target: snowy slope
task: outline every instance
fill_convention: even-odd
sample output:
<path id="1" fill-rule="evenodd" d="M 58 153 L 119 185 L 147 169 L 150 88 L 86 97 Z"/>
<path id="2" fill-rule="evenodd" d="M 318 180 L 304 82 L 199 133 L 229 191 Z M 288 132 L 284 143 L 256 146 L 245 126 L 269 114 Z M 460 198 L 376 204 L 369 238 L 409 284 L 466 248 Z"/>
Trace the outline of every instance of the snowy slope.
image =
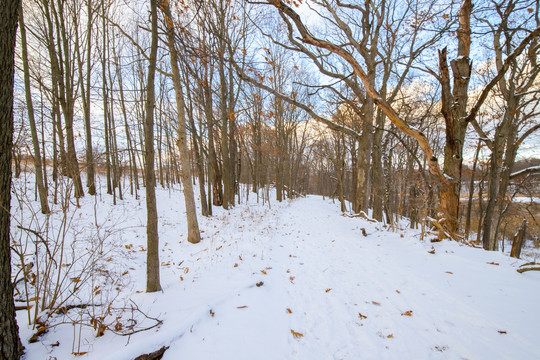
<path id="1" fill-rule="evenodd" d="M 26 342 L 33 332 L 27 325 L 25 311 L 17 314 L 28 359 L 131 359 L 169 345 L 163 359 L 493 359 L 540 359 L 540 272 L 518 273 L 514 270 L 522 261 L 447 241 L 435 244 L 420 241 L 418 233 L 407 230 L 393 232 L 361 219 L 341 216 L 337 205 L 315 196 L 268 206 L 255 203 L 252 195 L 249 205 L 241 204 L 229 212 L 218 208 L 212 218 L 199 218 L 203 239 L 197 246 L 186 242 L 183 199 L 180 191 L 157 190 L 161 249 L 161 282 L 164 292 L 145 294 L 145 202 L 129 197 L 114 208 L 105 196 L 95 204 L 88 196 L 83 200 L 80 219 L 94 219 L 94 205 L 103 221 L 110 220 L 119 228 L 115 245 L 119 254 L 111 263 L 118 273 L 125 273 L 123 286 L 114 303 L 119 307 L 135 304 L 147 315 L 164 321 L 160 326 L 124 338 L 108 332 L 96 339 L 94 329 L 67 324 L 54 327 L 34 345 Z M 77 357 L 70 354 L 74 351 L 89 353 Z M 363 237 L 361 228 L 365 228 L 368 236 Z"/>

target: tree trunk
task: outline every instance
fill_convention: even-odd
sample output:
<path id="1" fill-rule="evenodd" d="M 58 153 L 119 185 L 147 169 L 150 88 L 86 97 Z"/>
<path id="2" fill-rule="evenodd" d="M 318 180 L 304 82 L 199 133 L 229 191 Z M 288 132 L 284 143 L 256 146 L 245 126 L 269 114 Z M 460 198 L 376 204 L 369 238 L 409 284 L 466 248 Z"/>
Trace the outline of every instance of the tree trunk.
<path id="1" fill-rule="evenodd" d="M 93 18 L 92 0 L 87 0 L 87 17 L 88 15 L 87 26 L 86 53 L 86 85 L 83 80 L 82 61 L 80 50 L 80 46 L 78 46 L 78 33 L 76 28 L 76 41 L 79 75 L 81 83 L 81 94 L 83 105 L 86 139 L 86 162 L 87 182 L 88 192 L 91 196 L 96 194 L 95 181 L 95 168 L 93 152 L 91 122 L 91 111 L 90 113 L 91 101 L 91 56 L 92 44 L 91 39 Z"/>
<path id="2" fill-rule="evenodd" d="M 25 92 L 28 116 L 34 153 L 34 162 L 36 182 L 41 206 L 41 212 L 46 215 L 50 212 L 47 199 L 47 192 L 44 183 L 44 179 L 42 167 L 40 147 L 35 120 L 34 110 L 30 85 L 30 75 L 28 59 L 26 32 L 24 22 L 22 6 L 19 12 L 19 28 L 21 39 L 21 47 L 24 77 Z"/>
<path id="3" fill-rule="evenodd" d="M 459 207 L 459 201 L 461 186 L 462 155 L 466 130 L 468 123 L 466 119 L 468 95 L 468 87 L 472 70 L 472 64 L 469 58 L 471 41 L 470 19 L 472 8 L 472 0 L 463 0 L 459 13 L 459 27 L 457 31 L 458 43 L 457 59 L 451 61 L 453 80 L 453 91 L 450 90 L 450 81 L 446 55 L 446 48 L 439 52 L 439 65 L 442 87 L 441 100 L 442 104 L 441 111 L 445 120 L 446 140 L 445 144 L 443 173 L 448 180 L 441 186 L 440 195 L 441 199 L 439 211 L 442 216 L 441 223 L 450 236 L 456 233 L 458 229 Z"/>
<path id="4" fill-rule="evenodd" d="M 155 77 L 157 56 L 158 38 L 157 11 L 157 0 L 150 0 L 151 14 L 151 26 L 152 36 L 150 54 L 146 87 L 147 97 L 145 108 L 145 124 L 144 129 L 145 151 L 145 164 L 147 220 L 147 281 L 146 292 L 153 292 L 161 290 L 159 269 L 159 248 L 158 225 L 158 219 L 155 190 L 154 155 L 154 133 Z"/>
<path id="5" fill-rule="evenodd" d="M 519 259 L 520 257 L 521 250 L 524 243 L 526 233 L 527 223 L 526 219 L 523 219 L 522 225 L 514 237 L 512 246 L 510 256 Z"/>
<path id="6" fill-rule="evenodd" d="M 175 34 L 170 9 L 166 0 L 162 0 L 161 5 L 165 15 L 165 21 L 167 29 L 169 51 L 175 92 L 178 117 L 178 138 L 177 143 L 180 153 L 182 172 L 182 180 L 188 227 L 188 241 L 193 244 L 200 242 L 200 233 L 196 213 L 196 209 L 191 178 L 192 180 L 187 142 L 186 129 L 186 122 L 184 108 L 184 97 L 181 82 L 181 78 L 178 63 L 178 54 L 174 43 L 175 39 Z"/>
<path id="7" fill-rule="evenodd" d="M 0 82 L 0 340 L 0 358 L 10 360 L 19 359 L 22 354 L 23 348 L 19 339 L 17 323 L 15 317 L 15 310 L 13 298 L 13 288 L 11 278 L 10 229 L 11 173 L 13 126 L 14 56 L 18 14 L 20 7 L 20 0 L 0 0 L 0 34 Z"/>
<path id="8" fill-rule="evenodd" d="M 473 163 L 473 167 L 471 173 L 471 178 L 469 188 L 469 195 L 467 207 L 466 216 L 465 233 L 464 231 L 465 238 L 469 238 L 471 219 L 471 215 L 474 196 L 474 188 L 475 190 L 474 182 L 479 154 L 481 147 L 481 141 L 479 139 Z"/>

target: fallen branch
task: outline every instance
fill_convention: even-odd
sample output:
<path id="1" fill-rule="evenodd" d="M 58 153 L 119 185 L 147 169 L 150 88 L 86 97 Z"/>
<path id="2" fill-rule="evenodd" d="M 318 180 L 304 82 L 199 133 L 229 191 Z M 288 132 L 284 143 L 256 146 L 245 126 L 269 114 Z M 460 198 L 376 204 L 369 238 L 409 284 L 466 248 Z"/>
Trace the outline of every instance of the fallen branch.
<path id="1" fill-rule="evenodd" d="M 528 271 L 540 271 L 540 266 L 535 266 L 537 267 L 526 267 L 517 269 L 517 272 L 522 273 Z"/>
<path id="2" fill-rule="evenodd" d="M 63 306 L 57 309 L 56 312 L 58 314 L 66 314 L 69 310 L 76 309 L 86 309 L 87 307 L 102 306 L 101 304 L 76 304 L 74 305 L 69 305 Z"/>
<path id="3" fill-rule="evenodd" d="M 368 221 L 368 222 L 377 223 L 378 221 L 374 219 L 369 217 L 365 212 L 361 211 L 360 213 L 352 214 L 344 214 L 342 215 L 348 217 L 353 218 L 357 218 L 359 217 L 364 219 Z"/>
<path id="4" fill-rule="evenodd" d="M 522 264 L 517 270 L 517 272 L 522 273 L 528 271 L 540 271 L 540 263 L 533 262 L 529 262 L 529 263 Z"/>
<path id="5" fill-rule="evenodd" d="M 169 346 L 165 346 L 160 349 L 151 353 L 147 354 L 144 354 L 137 357 L 133 360 L 161 360 L 166 350 L 169 349 Z"/>
<path id="6" fill-rule="evenodd" d="M 431 217 L 426 217 L 426 219 L 430 221 L 434 226 L 438 231 L 439 229 L 439 234 L 443 234 L 447 237 L 451 239 L 456 241 L 463 240 L 463 237 L 460 236 L 456 234 L 451 234 L 446 231 L 439 221 Z"/>

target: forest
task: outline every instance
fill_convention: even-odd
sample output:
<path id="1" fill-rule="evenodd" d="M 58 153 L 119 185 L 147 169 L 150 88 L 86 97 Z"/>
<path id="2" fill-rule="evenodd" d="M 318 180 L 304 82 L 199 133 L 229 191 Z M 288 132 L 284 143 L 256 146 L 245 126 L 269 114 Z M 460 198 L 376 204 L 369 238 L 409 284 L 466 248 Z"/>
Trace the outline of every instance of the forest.
<path id="1" fill-rule="evenodd" d="M 2 0 L 2 5 L 3 34 L 1 182 L 1 287 L 2 358 L 19 359 L 25 349 L 72 324 L 73 344 L 59 346 L 50 356 L 103 356 L 81 348 L 86 330 L 95 338 L 113 334 L 127 337 L 168 327 L 148 306 L 150 297 L 126 303 L 135 294 L 166 293 L 172 279 L 203 279 L 203 269 L 194 269 L 198 261 L 208 271 L 227 248 L 235 269 L 257 245 L 264 248 L 291 235 L 325 221 L 320 209 L 329 211 L 328 237 L 348 239 L 347 227 L 361 226 L 360 239 L 388 233 L 390 254 L 398 254 L 400 237 L 423 244 L 422 255 L 467 252 L 474 261 L 519 269 L 507 278 L 529 276 L 520 291 L 539 283 L 535 273 L 540 245 L 540 61 L 540 1 L 534 0 L 70 0 Z M 167 343 L 154 342 L 149 346 L 131 349 L 127 359 L 147 351 L 146 359 L 163 359 Z M 303 356 L 268 352 L 269 358 L 359 358 L 355 350 L 340 355 L 300 352 Z M 276 260 L 274 265 L 253 263 L 253 273 L 268 275 L 284 263 Z M 224 238 L 255 240 L 239 255 Z M 430 349 L 442 355 L 450 346 L 453 356 L 467 356 L 454 346 L 438 344 Z M 357 243 L 352 241 L 339 254 L 325 248 L 338 264 Z M 521 356 L 538 356 L 540 350 L 532 341 Z M 291 329 L 292 338 L 307 342 L 303 332 Z M 137 292 L 124 279 L 131 270 Z M 262 226 L 276 232 L 264 241 Z M 198 290 L 183 284 L 186 298 Z M 287 287 L 297 281 L 287 268 Z M 408 353 L 413 358 L 429 358 L 428 353 Z M 181 236 L 178 250 L 166 248 Z M 28 359 L 46 354 L 32 349 Z M 383 332 L 375 341 L 394 338 Z M 328 296 L 337 291 L 337 286 L 328 285 Z M 375 351 L 360 358 L 380 358 Z M 299 244 L 310 255 L 309 244 Z M 497 274 L 485 274 L 484 283 Z M 208 311 L 214 321 L 215 306 Z M 313 203 L 313 196 L 327 204 Z M 346 282 L 357 281 L 348 273 Z M 412 316 L 406 308 L 400 316 Z M 321 275 L 313 268 L 313 279 Z"/>

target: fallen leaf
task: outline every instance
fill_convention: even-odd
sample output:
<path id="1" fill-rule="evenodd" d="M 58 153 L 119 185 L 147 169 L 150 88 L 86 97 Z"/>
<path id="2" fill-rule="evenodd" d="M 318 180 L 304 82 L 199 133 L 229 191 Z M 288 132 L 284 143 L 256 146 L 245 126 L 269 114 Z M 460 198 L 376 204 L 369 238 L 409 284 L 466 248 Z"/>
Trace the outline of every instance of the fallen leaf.
<path id="1" fill-rule="evenodd" d="M 296 338 L 300 338 L 304 336 L 303 334 L 295 331 L 291 329 L 291 334 Z"/>
<path id="2" fill-rule="evenodd" d="M 502 330 L 498 330 L 499 333 L 502 334 L 507 334 L 507 331 Z"/>
<path id="3" fill-rule="evenodd" d="M 487 264 L 495 265 L 498 266 L 499 264 L 500 263 L 491 262 L 487 262 Z"/>
<path id="4" fill-rule="evenodd" d="M 434 249 L 430 251 L 428 251 L 428 253 L 433 254 L 435 254 L 435 249 Z"/>
<path id="5" fill-rule="evenodd" d="M 261 273 L 265 275 L 268 273 L 264 270 L 261 270 Z"/>
<path id="6" fill-rule="evenodd" d="M 394 337 L 393 334 L 389 334 L 388 336 L 387 334 L 387 338 L 393 338 Z"/>
<path id="7" fill-rule="evenodd" d="M 400 294 L 400 291 L 398 290 L 396 290 L 396 293 Z"/>
<path id="8" fill-rule="evenodd" d="M 71 353 L 75 356 L 82 356 L 88 353 L 89 352 L 73 352 Z"/>
<path id="9" fill-rule="evenodd" d="M 263 281 L 259 281 L 261 282 L 256 283 L 256 286 L 259 287 L 260 287 L 264 284 Z"/>
<path id="10" fill-rule="evenodd" d="M 371 302 L 373 305 L 380 306 L 382 305 L 378 302 L 374 301 Z"/>
<path id="11" fill-rule="evenodd" d="M 238 264 L 236 263 L 235 262 L 234 267 L 238 267 Z"/>
<path id="12" fill-rule="evenodd" d="M 329 288 L 328 288 L 324 291 L 327 293 L 331 291 L 333 289 Z"/>
<path id="13" fill-rule="evenodd" d="M 290 315 L 292 312 L 290 308 L 287 308 L 286 310 Z"/>
<path id="14" fill-rule="evenodd" d="M 187 267 L 184 269 L 184 273 L 187 274 L 189 271 L 189 267 Z"/>
<path id="15" fill-rule="evenodd" d="M 360 319 L 365 319 L 368 317 L 360 313 L 358 313 Z"/>
<path id="16" fill-rule="evenodd" d="M 211 308 L 209 311 L 209 312 L 212 318 L 213 317 L 214 317 L 215 314 Z"/>
<path id="17" fill-rule="evenodd" d="M 446 273 L 451 274 L 453 274 L 453 272 L 447 271 L 446 272 Z"/>
<path id="18" fill-rule="evenodd" d="M 239 306 L 236 308 L 240 309 L 247 308 L 247 305 L 242 305 L 244 306 Z"/>
<path id="19" fill-rule="evenodd" d="M 241 256 L 240 255 L 238 256 L 240 261 L 242 261 L 243 260 Z"/>
<path id="20" fill-rule="evenodd" d="M 409 310 L 401 314 L 401 316 L 412 316 L 412 310 Z"/>

